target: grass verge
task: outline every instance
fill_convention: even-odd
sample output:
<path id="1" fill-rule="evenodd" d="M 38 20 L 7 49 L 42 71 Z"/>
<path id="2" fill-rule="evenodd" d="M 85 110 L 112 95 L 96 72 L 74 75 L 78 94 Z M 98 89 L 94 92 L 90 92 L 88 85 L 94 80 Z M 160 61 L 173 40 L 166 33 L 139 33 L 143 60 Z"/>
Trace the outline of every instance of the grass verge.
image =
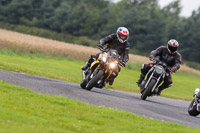
<path id="1" fill-rule="evenodd" d="M 20 87 L 11 85 L 0 80 L 0 132 L 7 133 L 15 132 L 16 133 L 24 133 L 22 132 L 36 133 L 34 132 L 41 133 L 47 132 L 56 133 L 103 133 L 130 133 L 134 132 L 147 133 L 145 132 L 152 133 L 179 133 L 177 132 L 186 133 L 193 133 L 200 132 L 200 129 L 188 127 L 182 125 L 165 122 L 156 121 L 130 113 L 124 111 L 120 111 L 115 109 L 107 108 L 99 106 L 99 107 L 91 105 L 86 104 L 78 101 L 58 96 L 53 96 L 42 94 L 37 93 L 25 88 Z"/>
<path id="2" fill-rule="evenodd" d="M 82 79 L 81 69 L 80 69 L 83 64 L 84 66 L 84 61 L 73 60 L 69 58 L 48 56 L 39 53 L 31 54 L 26 53 L 16 52 L 9 50 L 0 50 L 0 68 L 6 70 L 28 73 L 30 74 L 48 77 L 68 81 L 78 83 L 80 83 Z M 171 87 L 163 91 L 162 95 L 168 97 L 186 100 L 191 100 L 194 89 L 200 86 L 199 80 L 200 76 L 194 75 L 184 72 L 177 72 L 173 77 L 174 85 Z M 139 92 L 139 88 L 137 87 L 136 82 L 140 74 L 140 70 L 141 64 L 128 64 L 126 68 L 121 71 L 119 75 L 116 79 L 113 86 L 107 85 L 107 88 L 131 92 Z"/>
<path id="3" fill-rule="evenodd" d="M 29 35 L 0 29 L 0 48 L 14 49 L 23 52 L 30 53 L 41 52 L 47 55 L 52 56 L 57 56 L 68 57 L 79 60 L 86 61 L 91 54 L 95 54 L 99 52 L 100 51 L 96 48 L 89 47 L 78 45 L 57 41 Z M 150 60 L 146 57 L 137 55 L 129 54 L 129 62 L 134 63 L 138 62 L 142 63 L 146 63 Z M 182 64 L 180 71 L 183 71 L 188 72 L 192 74 L 199 75 L 200 77 L 200 71 L 193 69 L 189 67 L 184 64 L 183 66 Z"/>

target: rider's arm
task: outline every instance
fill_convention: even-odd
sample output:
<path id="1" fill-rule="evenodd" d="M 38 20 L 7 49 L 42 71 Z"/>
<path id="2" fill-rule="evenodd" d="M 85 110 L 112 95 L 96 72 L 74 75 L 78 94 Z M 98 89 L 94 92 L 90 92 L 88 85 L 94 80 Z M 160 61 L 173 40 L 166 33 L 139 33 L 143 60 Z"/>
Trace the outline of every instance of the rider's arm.
<path id="1" fill-rule="evenodd" d="M 106 44 L 111 42 L 114 38 L 114 34 L 110 34 L 112 35 L 109 35 L 101 39 L 100 40 L 99 45 L 102 47 Z"/>
<path id="2" fill-rule="evenodd" d="M 129 58 L 129 54 L 128 56 L 130 48 L 130 44 L 127 42 L 126 41 L 126 45 L 124 53 L 123 62 L 126 62 L 124 63 L 128 62 Z"/>
<path id="3" fill-rule="evenodd" d="M 161 55 L 164 48 L 164 46 L 161 46 L 159 47 L 155 50 L 151 51 L 150 56 L 151 56 L 155 57 Z"/>
<path id="4" fill-rule="evenodd" d="M 180 66 L 182 59 L 181 54 L 180 56 L 179 52 L 175 60 L 175 65 L 172 67 L 174 67 L 176 71 L 180 68 Z"/>

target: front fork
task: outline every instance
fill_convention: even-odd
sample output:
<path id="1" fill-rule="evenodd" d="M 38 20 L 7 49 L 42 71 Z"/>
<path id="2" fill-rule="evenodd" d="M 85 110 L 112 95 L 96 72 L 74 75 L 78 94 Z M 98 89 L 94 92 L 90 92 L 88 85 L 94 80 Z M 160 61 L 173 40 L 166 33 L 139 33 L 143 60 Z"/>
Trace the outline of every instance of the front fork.
<path id="1" fill-rule="evenodd" d="M 143 88 L 142 90 L 141 88 L 141 92 L 142 92 L 146 89 L 150 82 L 153 77 L 153 76 L 155 72 L 155 69 L 151 74 L 147 81 L 146 82 L 144 87 Z M 154 86 L 153 87 L 151 92 L 155 92 L 154 91 L 158 84 L 163 74 L 161 74 L 158 78 L 154 78 L 156 79 L 156 82 Z"/>

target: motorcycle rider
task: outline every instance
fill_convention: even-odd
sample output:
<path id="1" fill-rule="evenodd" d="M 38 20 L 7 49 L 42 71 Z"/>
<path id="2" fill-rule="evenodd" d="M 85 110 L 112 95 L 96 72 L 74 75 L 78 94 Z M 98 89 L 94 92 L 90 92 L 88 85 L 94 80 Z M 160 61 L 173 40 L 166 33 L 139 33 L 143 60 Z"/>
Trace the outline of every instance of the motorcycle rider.
<path id="1" fill-rule="evenodd" d="M 105 49 L 113 49 L 117 50 L 119 55 L 121 56 L 120 62 L 125 68 L 126 64 L 126 63 L 129 59 L 129 58 L 128 54 L 130 49 L 130 45 L 128 41 L 127 41 L 129 36 L 129 32 L 127 28 L 123 27 L 119 27 L 116 32 L 114 35 L 114 33 L 107 36 L 101 39 L 100 38 L 100 43 L 96 46 L 99 48 L 103 51 Z M 88 62 L 80 69 L 85 70 L 90 67 L 92 62 L 98 58 L 99 54 L 103 53 L 101 52 L 90 56 Z M 120 71 L 120 67 L 115 77 L 111 78 L 113 79 L 109 81 L 109 85 L 112 85 L 114 81 L 114 80 L 117 76 L 119 71 Z"/>
<path id="2" fill-rule="evenodd" d="M 153 61 L 157 55 L 158 57 L 159 55 L 159 60 L 165 63 L 166 63 L 167 66 L 171 68 L 171 72 L 166 72 L 169 73 L 169 76 L 166 76 L 162 85 L 155 89 L 155 94 L 160 95 L 160 94 L 162 90 L 167 88 L 171 86 L 172 86 L 172 72 L 175 73 L 180 67 L 180 66 L 182 59 L 181 55 L 177 51 L 179 44 L 177 40 L 173 39 L 171 39 L 170 41 L 169 39 L 167 46 L 161 46 L 151 52 L 150 55 L 149 59 Z M 149 64 L 143 64 L 141 70 L 140 78 L 139 79 L 136 83 L 139 85 L 141 84 L 149 70 L 150 70 L 151 66 L 151 64 L 153 65 L 153 63 L 148 63 Z"/>
<path id="3" fill-rule="evenodd" d="M 200 89 L 198 88 L 196 88 L 194 92 L 193 96 L 197 95 L 198 98 L 200 98 Z"/>

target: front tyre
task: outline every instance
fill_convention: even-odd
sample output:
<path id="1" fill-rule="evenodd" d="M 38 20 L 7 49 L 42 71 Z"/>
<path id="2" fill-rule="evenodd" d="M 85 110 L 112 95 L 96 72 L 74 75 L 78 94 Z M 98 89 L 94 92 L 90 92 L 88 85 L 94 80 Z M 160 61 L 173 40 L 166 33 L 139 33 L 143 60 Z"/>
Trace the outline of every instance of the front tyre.
<path id="1" fill-rule="evenodd" d="M 198 112 L 196 108 L 197 108 L 197 105 L 194 105 L 195 99 L 193 99 L 193 100 L 190 104 L 188 108 L 188 113 L 192 116 L 198 116 L 196 115 L 200 114 L 200 112 Z"/>
<path id="2" fill-rule="evenodd" d="M 99 70 L 95 76 L 90 80 L 86 86 L 85 90 L 86 89 L 87 90 L 91 90 L 97 83 L 101 78 L 103 76 L 104 72 L 101 70 Z"/>
<path id="3" fill-rule="evenodd" d="M 147 96 L 151 95 L 151 93 L 152 89 L 156 82 L 156 80 L 155 79 L 151 79 L 151 82 L 150 80 L 149 84 L 142 94 L 141 97 L 142 100 L 146 100 Z"/>
<path id="4" fill-rule="evenodd" d="M 87 84 L 85 80 L 86 79 L 83 79 L 80 85 L 81 87 L 81 88 L 85 89 L 85 88 Z"/>

